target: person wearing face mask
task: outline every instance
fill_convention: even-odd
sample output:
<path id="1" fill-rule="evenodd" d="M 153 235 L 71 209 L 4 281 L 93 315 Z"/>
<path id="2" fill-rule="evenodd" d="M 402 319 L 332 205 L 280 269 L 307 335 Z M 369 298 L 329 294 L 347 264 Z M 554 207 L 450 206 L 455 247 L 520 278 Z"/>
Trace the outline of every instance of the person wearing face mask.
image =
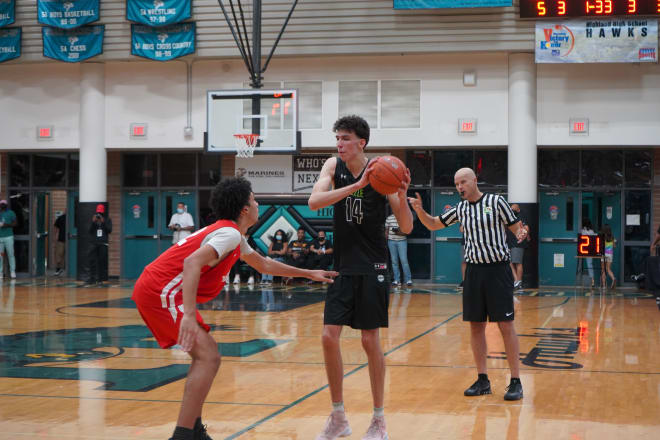
<path id="1" fill-rule="evenodd" d="M 14 253 L 14 238 L 13 227 L 15 227 L 17 223 L 17 218 L 15 212 L 9 209 L 7 200 L 0 200 L 0 279 L 3 279 L 3 268 L 2 253 L 6 252 L 9 264 L 10 274 L 12 279 L 16 278 L 16 274 L 15 271 L 16 265 Z"/>
<path id="2" fill-rule="evenodd" d="M 318 237 L 312 243 L 310 251 L 314 254 L 313 259 L 314 268 L 326 270 L 333 264 L 333 246 L 331 241 L 327 240 L 325 231 L 318 231 Z"/>
<path id="3" fill-rule="evenodd" d="M 268 256 L 272 259 L 279 262 L 284 262 L 287 251 L 288 245 L 288 235 L 281 229 L 276 231 L 275 235 L 271 238 L 271 242 L 269 246 L 268 252 Z M 273 275 L 269 274 L 263 274 L 262 278 L 261 285 L 271 285 L 273 282 Z"/>
<path id="4" fill-rule="evenodd" d="M 186 212 L 184 203 L 178 201 L 176 213 L 172 215 L 168 228 L 174 231 L 173 234 L 173 239 L 172 243 L 175 244 L 185 237 L 190 236 L 194 227 L 194 223 L 191 213 Z"/>

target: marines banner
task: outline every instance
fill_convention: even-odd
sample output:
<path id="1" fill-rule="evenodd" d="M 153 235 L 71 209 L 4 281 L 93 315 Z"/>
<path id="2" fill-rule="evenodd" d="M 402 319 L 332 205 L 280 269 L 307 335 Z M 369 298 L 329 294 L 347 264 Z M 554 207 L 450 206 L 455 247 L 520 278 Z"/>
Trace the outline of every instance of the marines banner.
<path id="1" fill-rule="evenodd" d="M 394 0 L 394 9 L 430 9 L 453 8 L 467 8 L 490 7 L 503 7 L 512 6 L 512 0 Z"/>
<path id="2" fill-rule="evenodd" d="M 58 29 L 46 27 L 42 29 L 44 56 L 62 61 L 71 62 L 79 62 L 93 57 L 102 53 L 104 32 L 104 25 L 94 25 L 68 30 Z"/>
<path id="3" fill-rule="evenodd" d="M 195 52 L 195 47 L 196 27 L 194 22 L 186 23 L 163 27 L 155 28 L 135 24 L 131 26 L 132 32 L 132 54 L 154 60 L 162 61 L 166 61 L 193 53 Z"/>
<path id="4" fill-rule="evenodd" d="M 38 0 L 38 21 L 43 24 L 49 26 L 66 29 L 76 28 L 99 20 L 99 0 Z"/>
<path id="5" fill-rule="evenodd" d="M 7 26 L 15 22 L 15 0 L 0 0 L 0 27 Z"/>
<path id="6" fill-rule="evenodd" d="M 127 0 L 126 7 L 126 16 L 127 20 L 154 27 L 175 24 L 185 20 L 191 17 L 191 6 L 192 0 Z"/>
<path id="7" fill-rule="evenodd" d="M 0 29 L 0 62 L 8 61 L 9 60 L 20 57 L 21 53 L 21 39 L 22 29 L 20 28 L 14 28 Z"/>
<path id="8" fill-rule="evenodd" d="M 599 20 L 548 22 L 536 22 L 535 53 L 536 63 L 624 63 L 657 62 L 658 42 L 658 29 L 657 20 L 647 19 L 604 18 Z"/>

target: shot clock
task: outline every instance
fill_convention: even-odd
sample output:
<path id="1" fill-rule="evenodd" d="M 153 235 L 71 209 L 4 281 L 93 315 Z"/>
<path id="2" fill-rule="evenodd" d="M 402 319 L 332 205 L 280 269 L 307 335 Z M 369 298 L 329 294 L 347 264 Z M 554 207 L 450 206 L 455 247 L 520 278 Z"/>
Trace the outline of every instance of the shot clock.
<path id="1" fill-rule="evenodd" d="M 560 18 L 591 17 L 595 18 L 604 17 L 613 17 L 617 16 L 630 18 L 637 17 L 643 17 L 660 16 L 660 0 L 520 0 L 520 18 Z"/>
<path id="2" fill-rule="evenodd" d="M 577 255 L 579 257 L 599 257 L 603 255 L 604 249 L 604 243 L 603 238 L 598 235 L 588 235 L 578 234 Z"/>

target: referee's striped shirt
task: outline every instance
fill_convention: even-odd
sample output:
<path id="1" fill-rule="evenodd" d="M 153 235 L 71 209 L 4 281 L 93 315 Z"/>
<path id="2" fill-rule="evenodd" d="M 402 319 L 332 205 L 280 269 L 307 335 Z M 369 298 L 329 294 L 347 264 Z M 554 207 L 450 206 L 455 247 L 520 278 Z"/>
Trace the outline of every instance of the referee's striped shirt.
<path id="1" fill-rule="evenodd" d="M 466 262 L 474 264 L 488 264 L 509 261 L 510 255 L 507 243 L 506 228 L 518 221 L 515 213 L 505 199 L 499 195 L 484 193 L 480 199 L 475 202 L 464 200 L 441 215 L 440 219 L 445 226 L 450 226 L 458 222 L 463 225 L 465 241 L 464 248 Z"/>

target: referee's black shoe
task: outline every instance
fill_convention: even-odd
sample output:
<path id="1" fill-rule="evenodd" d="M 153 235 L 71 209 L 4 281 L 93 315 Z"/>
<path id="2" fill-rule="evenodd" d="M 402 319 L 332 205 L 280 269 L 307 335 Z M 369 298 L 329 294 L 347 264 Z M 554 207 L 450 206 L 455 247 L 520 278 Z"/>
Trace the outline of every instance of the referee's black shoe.
<path id="1" fill-rule="evenodd" d="M 519 378 L 512 378 L 509 385 L 506 389 L 506 392 L 503 399 L 511 401 L 519 400 L 523 398 L 523 390 L 522 385 Z"/>
<path id="2" fill-rule="evenodd" d="M 488 380 L 479 379 L 473 383 L 469 388 L 464 391 L 464 396 L 478 396 L 492 393 L 491 390 L 490 381 Z"/>

